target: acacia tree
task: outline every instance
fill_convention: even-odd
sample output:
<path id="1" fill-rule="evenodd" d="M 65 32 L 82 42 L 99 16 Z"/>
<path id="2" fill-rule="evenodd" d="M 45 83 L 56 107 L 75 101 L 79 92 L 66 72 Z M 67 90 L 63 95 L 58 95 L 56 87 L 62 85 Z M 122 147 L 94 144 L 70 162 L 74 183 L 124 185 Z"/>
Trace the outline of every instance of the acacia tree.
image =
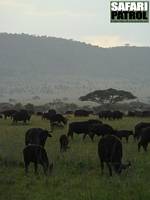
<path id="1" fill-rule="evenodd" d="M 110 105 L 118 103 L 116 102 L 121 102 L 125 100 L 133 100 L 137 98 L 136 96 L 135 96 L 130 92 L 122 90 L 118 90 L 110 88 L 111 89 L 101 90 L 97 90 L 87 94 L 87 95 L 79 97 L 79 100 L 84 101 L 88 101 L 95 102 L 102 105 Z"/>

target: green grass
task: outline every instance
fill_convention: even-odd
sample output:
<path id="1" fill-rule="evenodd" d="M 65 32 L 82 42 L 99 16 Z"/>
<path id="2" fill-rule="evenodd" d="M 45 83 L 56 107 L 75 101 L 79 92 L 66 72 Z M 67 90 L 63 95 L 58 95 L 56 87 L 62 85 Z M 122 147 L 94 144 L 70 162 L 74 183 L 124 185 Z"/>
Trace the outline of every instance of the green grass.
<path id="1" fill-rule="evenodd" d="M 54 168 L 52 175 L 46 179 L 40 166 L 39 171 L 39 175 L 35 176 L 33 172 L 33 165 L 31 165 L 29 175 L 25 176 L 23 163 L 22 152 L 24 145 L 24 138 L 26 130 L 32 127 L 41 127 L 49 129 L 49 125 L 48 121 L 43 121 L 38 117 L 33 117 L 29 125 L 24 125 L 20 124 L 16 125 L 12 125 L 10 120 L 0 120 L 0 200 L 49 200 L 47 199 L 56 200 L 111 200 L 115 199 L 122 200 L 146 200 L 150 199 L 150 150 L 145 154 L 142 150 L 139 154 L 137 151 L 137 143 L 134 142 L 132 136 L 129 140 L 128 144 L 123 140 L 123 153 L 124 151 L 123 161 L 125 162 L 129 160 L 132 162 L 132 167 L 126 171 L 125 171 L 119 176 L 113 173 L 113 177 L 109 177 L 107 167 L 105 167 L 105 171 L 103 177 L 101 174 L 99 159 L 97 153 L 97 146 L 99 139 L 97 136 L 92 144 L 92 141 L 87 137 L 83 143 L 82 136 L 75 135 L 74 139 L 70 144 L 71 147 L 67 153 L 61 155 L 59 149 L 59 138 L 61 134 L 67 133 L 67 127 L 64 129 L 56 129 L 53 134 L 53 137 L 48 139 L 46 145 L 46 149 L 48 153 L 49 160 L 53 160 Z M 106 122 L 112 125 L 116 129 L 133 129 L 136 123 L 143 121 L 150 121 L 149 117 L 144 119 L 136 118 L 124 118 L 123 120 Z M 86 118 L 76 118 L 71 117 L 70 121 L 84 120 Z"/>

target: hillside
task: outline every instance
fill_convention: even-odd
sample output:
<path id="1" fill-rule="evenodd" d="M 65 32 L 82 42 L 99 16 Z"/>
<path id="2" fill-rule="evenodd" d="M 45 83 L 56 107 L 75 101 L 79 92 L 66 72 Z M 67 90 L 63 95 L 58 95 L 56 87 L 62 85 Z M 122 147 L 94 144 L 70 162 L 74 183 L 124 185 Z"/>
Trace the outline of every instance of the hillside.
<path id="1" fill-rule="evenodd" d="M 24 34 L 19 35 L 17 34 L 0 33 L 0 102 L 9 100 L 9 98 L 16 99 L 16 101 L 34 101 L 34 96 L 39 96 L 41 101 L 46 101 L 51 99 L 67 97 L 71 100 L 77 100 L 78 96 L 86 93 L 94 89 L 112 87 L 127 89 L 146 101 L 150 91 L 150 80 L 149 76 L 150 72 L 150 47 L 125 47 L 105 48 L 101 48 L 80 42 L 58 38 L 42 36 L 32 36 Z"/>

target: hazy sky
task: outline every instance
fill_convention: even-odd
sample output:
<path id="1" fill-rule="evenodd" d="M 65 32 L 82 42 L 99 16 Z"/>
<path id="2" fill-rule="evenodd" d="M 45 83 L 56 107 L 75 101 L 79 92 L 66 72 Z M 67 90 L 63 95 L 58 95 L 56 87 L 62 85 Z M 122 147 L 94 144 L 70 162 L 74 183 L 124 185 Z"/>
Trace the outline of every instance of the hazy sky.
<path id="1" fill-rule="evenodd" d="M 113 46 L 123 45 L 126 43 L 130 43 L 131 45 L 150 46 L 150 23 L 142 24 L 110 24 L 110 16 L 109 0 L 43 0 L 0 0 L 0 32 L 19 33 L 26 33 L 40 35 L 45 35 L 65 38 L 83 41 L 89 43 L 96 44 L 100 46 L 106 46 L 104 47 Z"/>

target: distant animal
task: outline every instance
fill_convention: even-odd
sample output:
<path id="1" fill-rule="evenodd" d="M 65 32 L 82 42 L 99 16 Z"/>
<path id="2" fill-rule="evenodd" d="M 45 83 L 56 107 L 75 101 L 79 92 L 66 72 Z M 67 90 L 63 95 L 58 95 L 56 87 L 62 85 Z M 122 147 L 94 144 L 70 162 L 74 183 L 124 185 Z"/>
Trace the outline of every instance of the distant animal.
<path id="1" fill-rule="evenodd" d="M 114 120 L 118 119 L 118 120 L 123 118 L 123 113 L 119 111 L 112 111 L 106 110 L 108 111 L 101 111 L 99 114 L 99 118 L 105 119 L 106 121 L 106 119 L 110 120 Z"/>
<path id="2" fill-rule="evenodd" d="M 16 123 L 20 121 L 24 122 L 25 123 L 28 121 L 30 121 L 31 116 L 28 112 L 27 110 L 21 110 L 12 115 L 12 119 L 14 123 Z"/>
<path id="3" fill-rule="evenodd" d="M 71 115 L 75 112 L 71 111 L 67 111 L 63 114 L 67 115 Z"/>
<path id="4" fill-rule="evenodd" d="M 95 119 L 90 119 L 88 120 L 89 124 L 96 124 L 96 125 L 104 123 L 102 121 Z"/>
<path id="5" fill-rule="evenodd" d="M 52 115 L 50 118 L 50 122 L 51 130 L 53 131 L 55 125 L 60 126 L 62 126 L 66 125 L 68 120 L 67 121 L 67 117 L 66 119 L 63 115 L 59 114 L 54 114 L 56 115 Z"/>
<path id="6" fill-rule="evenodd" d="M 146 111 L 129 111 L 128 114 L 129 117 L 150 117 L 150 111 L 148 110 L 144 110 Z"/>
<path id="7" fill-rule="evenodd" d="M 3 117 L 0 113 L 0 119 L 3 119 Z"/>
<path id="8" fill-rule="evenodd" d="M 114 171 L 119 174 L 123 171 L 122 170 L 127 168 L 132 165 L 131 164 L 130 162 L 127 164 L 122 164 L 122 158 L 123 154 L 122 145 L 121 141 L 115 136 L 113 135 L 107 135 L 103 137 L 102 137 L 99 142 L 98 145 L 98 155 L 100 160 L 101 166 L 101 170 L 103 175 L 104 165 L 105 162 L 109 170 L 109 175 L 112 176 L 112 166 L 114 170 Z"/>
<path id="9" fill-rule="evenodd" d="M 37 112 L 36 115 L 38 116 L 42 116 L 43 114 L 43 112 Z"/>
<path id="10" fill-rule="evenodd" d="M 99 136 L 103 136 L 102 137 L 106 135 L 114 135 L 116 131 L 109 125 L 107 124 L 102 123 L 104 124 L 95 124 L 93 127 L 92 125 L 91 129 L 93 140 L 95 135 Z"/>
<path id="11" fill-rule="evenodd" d="M 88 111 L 84 110 L 77 110 L 74 112 L 74 116 L 77 117 L 88 117 L 90 113 Z"/>
<path id="12" fill-rule="evenodd" d="M 127 116 L 130 117 L 135 117 L 136 115 L 137 114 L 133 111 L 128 111 L 128 112 Z"/>
<path id="13" fill-rule="evenodd" d="M 122 119 L 124 114 L 120 111 L 114 111 L 113 114 L 113 120 L 115 120 L 118 119 L 116 120 Z"/>
<path id="14" fill-rule="evenodd" d="M 28 173 L 29 164 L 32 163 L 30 162 L 34 163 L 34 169 L 36 174 L 38 170 L 38 164 L 41 164 L 43 168 L 44 174 L 47 175 L 49 174 L 47 173 L 51 173 L 53 168 L 53 164 L 51 163 L 50 165 L 49 162 L 48 157 L 46 151 L 42 146 L 38 145 L 31 144 L 31 145 L 26 146 L 23 151 L 24 162 L 25 166 L 25 173 Z"/>
<path id="15" fill-rule="evenodd" d="M 47 137 L 52 137 L 52 135 L 48 133 L 50 132 L 46 130 L 41 128 L 32 128 L 28 130 L 27 131 L 25 135 L 25 145 L 34 144 L 39 145 L 44 147 L 45 143 L 46 143 Z"/>
<path id="16" fill-rule="evenodd" d="M 62 152 L 66 152 L 69 147 L 68 145 L 69 143 L 68 137 L 65 135 L 61 135 L 59 140 L 60 144 L 60 151 Z"/>
<path id="17" fill-rule="evenodd" d="M 133 135 L 133 131 L 129 130 L 118 130 L 114 132 L 116 133 L 115 134 L 118 138 L 122 140 L 122 138 L 126 138 L 126 142 L 128 143 L 129 136 Z"/>
<path id="18" fill-rule="evenodd" d="M 150 117 L 150 111 L 148 110 L 146 110 L 142 112 L 143 117 Z"/>
<path id="19" fill-rule="evenodd" d="M 68 137 L 71 137 L 73 140 L 73 133 L 79 134 L 83 134 L 83 141 L 85 138 L 87 134 L 91 139 L 93 142 L 93 135 L 92 131 L 93 127 L 99 124 L 99 126 L 102 122 L 98 120 L 91 120 L 93 119 L 90 120 L 77 122 L 73 122 L 69 124 L 68 133 Z"/>
<path id="20" fill-rule="evenodd" d="M 134 139 L 139 140 L 141 135 L 142 129 L 145 128 L 150 127 L 150 123 L 146 122 L 141 122 L 137 124 L 136 123 L 134 130 L 135 128 Z"/>
<path id="21" fill-rule="evenodd" d="M 49 110 L 48 112 L 44 112 L 42 115 L 42 119 L 45 120 L 45 119 L 50 120 L 50 118 L 54 115 L 56 115 L 56 111 L 53 109 Z"/>
<path id="22" fill-rule="evenodd" d="M 15 110 L 11 110 L 13 109 L 9 110 L 6 110 L 0 113 L 3 115 L 4 115 L 4 119 L 7 119 L 9 116 L 12 120 L 12 116 L 16 113 L 18 112 Z"/>
<path id="23" fill-rule="evenodd" d="M 140 139 L 140 140 L 138 144 L 138 151 L 140 152 L 141 145 L 146 153 L 148 145 L 150 142 L 150 127 L 146 127 L 148 128 L 144 128 L 141 130 Z"/>

